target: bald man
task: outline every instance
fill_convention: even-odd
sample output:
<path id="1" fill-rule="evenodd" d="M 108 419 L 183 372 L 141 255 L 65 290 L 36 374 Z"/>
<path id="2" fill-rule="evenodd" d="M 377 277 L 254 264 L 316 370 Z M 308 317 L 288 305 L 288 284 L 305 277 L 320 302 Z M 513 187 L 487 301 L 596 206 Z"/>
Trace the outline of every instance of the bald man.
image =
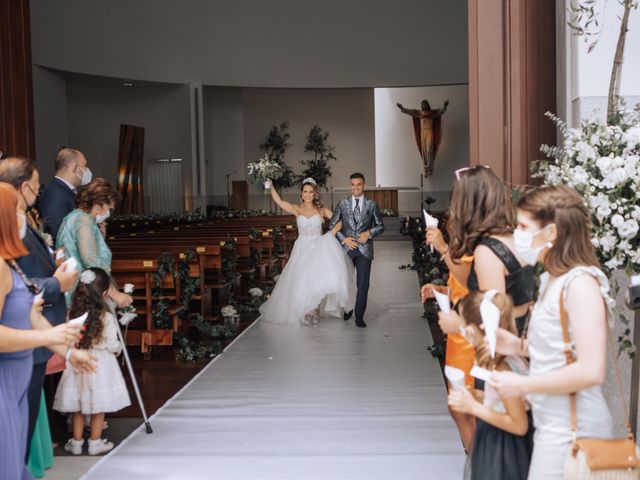
<path id="1" fill-rule="evenodd" d="M 80 151 L 72 148 L 63 148 L 58 153 L 55 160 L 55 177 L 47 187 L 42 191 L 38 205 L 38 209 L 43 219 L 45 231 L 51 234 L 55 243 L 57 233 L 64 217 L 75 208 L 75 199 L 78 187 L 88 184 L 92 178 L 91 170 L 87 166 L 87 159 Z"/>

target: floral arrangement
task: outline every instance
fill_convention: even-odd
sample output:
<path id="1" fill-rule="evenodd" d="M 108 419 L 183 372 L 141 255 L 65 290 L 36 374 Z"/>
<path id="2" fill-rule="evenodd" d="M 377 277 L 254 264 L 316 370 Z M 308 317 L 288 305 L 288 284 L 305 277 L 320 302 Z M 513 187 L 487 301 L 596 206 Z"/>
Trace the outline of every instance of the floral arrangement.
<path id="1" fill-rule="evenodd" d="M 263 296 L 263 292 L 260 288 L 254 287 L 249 290 L 249 293 L 252 297 L 259 298 Z"/>
<path id="2" fill-rule="evenodd" d="M 221 314 L 226 318 L 232 317 L 238 315 L 238 313 L 236 309 L 233 305 L 227 305 L 221 309 Z"/>
<path id="3" fill-rule="evenodd" d="M 119 323 L 124 326 L 128 326 L 131 321 L 137 317 L 137 314 L 133 305 L 129 305 L 129 306 L 119 309 L 118 312 L 120 316 Z M 130 295 L 134 292 L 134 285 L 130 283 L 124 284 L 123 291 L 124 293 Z"/>
<path id="4" fill-rule="evenodd" d="M 265 194 L 270 192 L 271 185 L 267 180 L 274 180 L 279 178 L 282 176 L 283 172 L 282 166 L 274 160 L 271 160 L 267 153 L 265 156 L 256 162 L 252 162 L 248 164 L 249 178 L 254 182 L 251 183 L 262 183 L 265 188 Z"/>
<path id="5" fill-rule="evenodd" d="M 621 112 L 618 123 L 612 126 L 595 119 L 583 121 L 579 128 L 568 129 L 565 123 L 552 114 L 547 114 L 558 126 L 564 136 L 564 144 L 560 147 L 543 146 L 541 150 L 554 161 L 537 163 L 534 167 L 534 176 L 542 178 L 547 185 L 567 184 L 581 194 L 592 211 L 593 235 L 592 240 L 601 264 L 609 270 L 624 268 L 628 274 L 640 271 L 640 110 Z"/>

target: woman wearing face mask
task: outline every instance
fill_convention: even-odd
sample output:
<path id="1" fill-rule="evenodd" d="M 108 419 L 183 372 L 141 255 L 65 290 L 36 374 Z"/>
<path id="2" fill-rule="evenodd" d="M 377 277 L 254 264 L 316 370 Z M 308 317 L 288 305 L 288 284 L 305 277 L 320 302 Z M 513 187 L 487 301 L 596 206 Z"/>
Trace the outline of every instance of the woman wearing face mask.
<path id="1" fill-rule="evenodd" d="M 112 254 L 104 239 L 99 226 L 109 218 L 111 211 L 119 199 L 119 194 L 109 182 L 101 178 L 96 178 L 87 185 L 80 189 L 77 198 L 77 208 L 64 218 L 57 235 L 57 248 L 64 248 L 66 258 L 73 257 L 78 263 L 77 268 L 79 272 L 92 267 L 100 268 L 110 273 Z M 132 302 L 131 296 L 124 294 L 113 285 L 109 288 L 109 297 L 120 307 L 129 306 Z M 67 293 L 67 302 L 69 305 L 73 291 Z"/>
<path id="2" fill-rule="evenodd" d="M 534 448 L 529 479 L 561 479 L 563 475 L 563 461 L 572 441 L 570 400 L 569 395 L 575 392 L 577 396 L 577 437 L 608 438 L 612 437 L 612 422 L 610 413 L 601 390 L 606 370 L 606 347 L 608 307 L 614 302 L 607 293 L 609 289 L 608 280 L 600 269 L 591 240 L 590 213 L 585 206 L 583 198 L 568 186 L 541 187 L 525 195 L 518 204 L 518 228 L 516 232 L 519 250 L 532 262 L 536 260 L 544 262 L 546 272 L 541 276 L 539 297 L 532 311 L 527 341 L 500 331 L 498 348 L 503 353 L 516 353 L 530 356 L 530 376 L 523 376 L 510 372 L 494 373 L 489 383 L 504 396 L 527 396 L 531 403 L 535 426 Z M 574 363 L 567 364 L 561 319 L 561 307 L 566 316 L 573 351 Z"/>

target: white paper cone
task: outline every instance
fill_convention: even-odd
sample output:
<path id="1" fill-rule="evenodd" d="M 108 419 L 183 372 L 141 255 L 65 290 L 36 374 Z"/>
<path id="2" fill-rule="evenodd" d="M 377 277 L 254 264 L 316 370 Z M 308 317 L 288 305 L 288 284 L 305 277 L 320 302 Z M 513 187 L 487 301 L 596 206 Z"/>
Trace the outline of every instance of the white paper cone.
<path id="1" fill-rule="evenodd" d="M 450 313 L 450 301 L 449 296 L 439 292 L 435 289 L 433 289 L 433 292 L 436 300 L 441 311 L 446 314 Z"/>

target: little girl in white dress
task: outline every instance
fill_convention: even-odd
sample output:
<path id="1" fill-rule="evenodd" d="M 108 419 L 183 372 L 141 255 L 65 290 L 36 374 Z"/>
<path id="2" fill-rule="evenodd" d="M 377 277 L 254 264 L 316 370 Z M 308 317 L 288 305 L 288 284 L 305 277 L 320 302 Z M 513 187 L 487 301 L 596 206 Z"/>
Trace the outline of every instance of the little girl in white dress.
<path id="1" fill-rule="evenodd" d="M 72 302 L 70 313 L 72 319 L 87 312 L 86 329 L 77 348 L 87 349 L 96 360 L 98 365 L 96 373 L 78 373 L 69 365 L 65 370 L 57 389 L 53 407 L 56 411 L 73 413 L 73 436 L 65 446 L 65 450 L 74 455 L 81 455 L 84 443 L 83 432 L 85 423 L 84 416 L 91 415 L 91 429 L 88 450 L 89 455 L 97 455 L 111 450 L 114 444 L 101 438 L 105 412 L 115 412 L 131 404 L 125 382 L 116 358 L 122 348 L 117 335 L 117 324 L 112 314 L 108 312 L 105 301 L 110 282 L 108 274 L 100 268 L 90 268 L 83 272 Z"/>

